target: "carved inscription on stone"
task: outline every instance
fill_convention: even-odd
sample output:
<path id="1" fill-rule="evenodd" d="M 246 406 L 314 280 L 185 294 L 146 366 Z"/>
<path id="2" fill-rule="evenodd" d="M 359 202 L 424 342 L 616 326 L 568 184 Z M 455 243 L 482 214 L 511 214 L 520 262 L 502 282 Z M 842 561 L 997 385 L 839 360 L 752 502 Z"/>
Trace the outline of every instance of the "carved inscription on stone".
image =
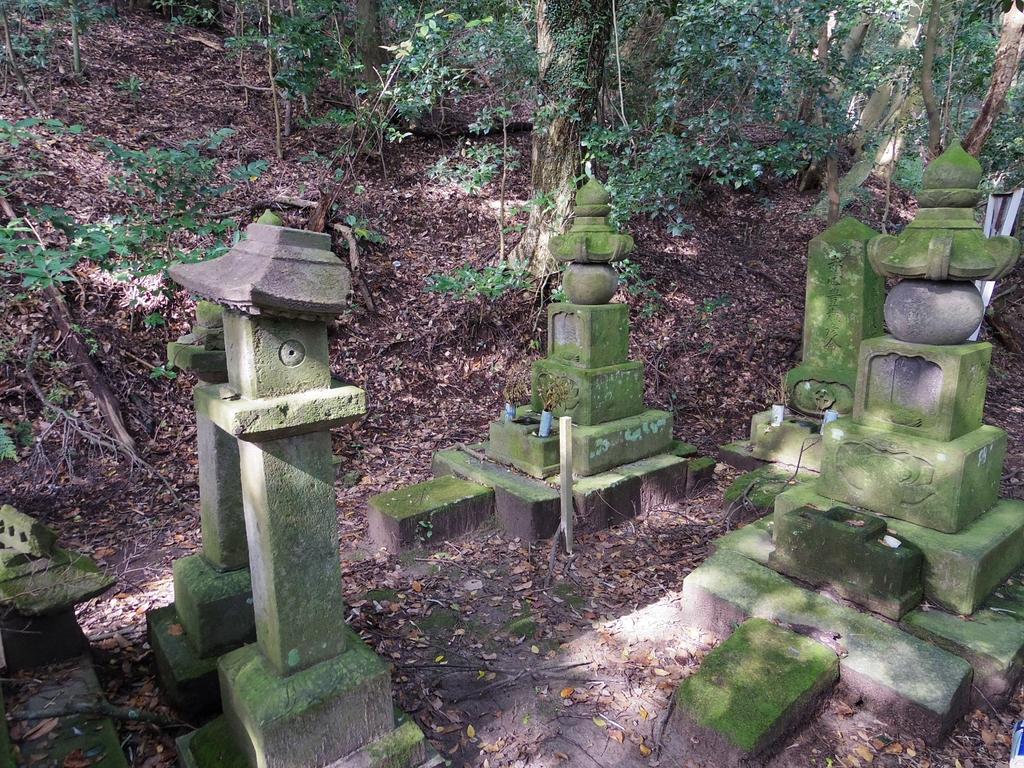
<path id="1" fill-rule="evenodd" d="M 553 339 L 553 347 L 556 354 L 559 358 L 578 361 L 580 356 L 580 319 L 576 314 L 561 312 L 553 315 L 552 319 Z"/>
<path id="2" fill-rule="evenodd" d="M 938 415 L 942 393 L 943 373 L 940 366 L 922 357 L 887 354 L 873 357 L 868 361 L 869 371 L 865 407 L 872 415 L 902 426 L 921 427 Z"/>

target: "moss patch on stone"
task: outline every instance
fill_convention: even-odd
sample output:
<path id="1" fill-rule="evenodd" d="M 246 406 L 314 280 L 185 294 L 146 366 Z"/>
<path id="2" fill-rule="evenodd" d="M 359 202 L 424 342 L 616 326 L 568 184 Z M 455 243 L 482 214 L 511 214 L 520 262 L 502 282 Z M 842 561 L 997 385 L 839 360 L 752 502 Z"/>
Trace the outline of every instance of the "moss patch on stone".
<path id="1" fill-rule="evenodd" d="M 487 487 L 451 476 L 438 478 L 394 491 L 376 496 L 371 501 L 372 505 L 388 516 L 400 520 L 444 509 L 460 502 L 487 496 L 493 492 Z"/>
<path id="2" fill-rule="evenodd" d="M 696 674 L 683 681 L 676 694 L 676 705 L 702 726 L 710 728 L 726 737 L 731 744 L 747 752 L 759 752 L 781 734 L 780 725 L 793 707 L 831 685 L 838 677 L 838 659 L 834 652 L 821 644 L 762 619 L 750 619 L 742 624 L 731 637 L 707 656 Z"/>
<path id="3" fill-rule="evenodd" d="M 792 472 L 781 471 L 770 467 L 764 467 L 738 476 L 724 492 L 724 500 L 728 503 L 739 502 L 743 498 L 758 510 L 769 510 L 774 504 L 776 496 L 788 489 Z"/>

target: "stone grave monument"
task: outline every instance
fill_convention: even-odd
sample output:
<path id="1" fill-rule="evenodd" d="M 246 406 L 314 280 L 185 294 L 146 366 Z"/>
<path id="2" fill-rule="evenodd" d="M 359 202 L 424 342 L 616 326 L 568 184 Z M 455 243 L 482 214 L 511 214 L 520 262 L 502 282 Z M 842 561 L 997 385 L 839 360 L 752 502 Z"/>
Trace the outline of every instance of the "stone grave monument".
<path id="1" fill-rule="evenodd" d="M 390 669 L 345 623 L 338 544 L 330 429 L 365 414 L 365 392 L 332 379 L 328 356 L 327 322 L 343 310 L 350 290 L 349 273 L 331 251 L 328 235 L 258 223 L 248 226 L 244 239 L 225 255 L 211 261 L 174 267 L 171 278 L 200 296 L 222 305 L 228 383 L 198 386 L 194 395 L 198 412 L 238 441 L 241 484 L 257 641 L 221 656 L 217 663 L 224 714 L 178 742 L 185 766 L 249 765 L 255 768 L 374 766 L 412 767 L 424 762 L 427 745 L 417 725 L 395 713 L 390 694 Z"/>
<path id="2" fill-rule="evenodd" d="M 1024 659 L 1024 587 L 1019 570 L 1024 563 L 1024 502 L 998 498 L 1007 435 L 981 422 L 991 350 L 989 343 L 967 341 L 982 319 L 983 305 L 973 281 L 1002 277 L 1017 261 L 1021 243 L 1010 237 L 985 238 L 973 215 L 982 173 L 980 165 L 955 142 L 925 170 L 918 214 L 900 236 L 879 235 L 867 243 L 871 264 L 880 275 L 899 280 L 884 302 L 889 335 L 868 339 L 861 344 L 851 413 L 824 426 L 821 477 L 789 489 L 776 497 L 774 515 L 719 539 L 715 554 L 684 580 L 684 621 L 710 632 L 728 636 L 734 623 L 753 616 L 801 627 L 801 633 L 827 639 L 840 652 L 840 690 L 894 727 L 934 742 L 942 738 L 971 704 L 1001 705 L 1013 691 Z"/>
<path id="3" fill-rule="evenodd" d="M 3 505 L 0 509 L 0 636 L 7 670 L 16 671 L 56 663 L 79 657 L 87 651 L 89 645 L 76 619 L 75 606 L 100 595 L 114 585 L 114 579 L 102 572 L 91 559 L 82 554 L 58 547 L 56 534 L 40 522 L 8 505 Z"/>
<path id="4" fill-rule="evenodd" d="M 553 536 L 559 525 L 559 438 L 556 418 L 567 415 L 573 418 L 574 498 L 579 528 L 600 528 L 634 517 L 646 507 L 677 500 L 710 475 L 714 461 L 694 456 L 694 447 L 673 440 L 673 414 L 645 407 L 643 364 L 629 360 L 629 309 L 627 304 L 610 303 L 619 283 L 613 263 L 626 257 L 633 247 L 631 236 L 615 232 L 608 220 L 611 209 L 608 192 L 592 177 L 575 195 L 575 218 L 568 233 L 552 238 L 552 252 L 566 265 L 562 284 L 569 301 L 548 305 L 547 357 L 533 363 L 530 401 L 491 423 L 487 442 L 439 452 L 433 459 L 435 479 L 374 497 L 369 504 L 370 535 L 375 544 L 394 550 L 437 542 L 474 529 L 494 516 L 505 533 L 531 540 Z M 554 422 L 549 434 L 542 436 L 542 417 Z"/>
<path id="5" fill-rule="evenodd" d="M 195 716 L 220 710 L 217 660 L 220 655 L 256 639 L 242 499 L 238 439 L 215 424 L 208 416 L 197 411 L 198 473 L 202 546 L 200 553 L 179 559 L 173 564 L 174 604 L 147 613 L 149 639 L 157 662 L 158 677 L 165 696 L 177 710 Z M 167 345 L 168 366 L 197 374 L 198 387 L 218 385 L 228 380 L 221 305 L 199 300 L 196 305 L 197 322 L 192 332 Z"/>
<path id="6" fill-rule="evenodd" d="M 767 463 L 816 472 L 820 468 L 822 444 L 820 430 L 823 415 L 829 409 L 841 416 L 850 414 L 853 408 L 859 346 L 862 340 L 883 334 L 884 277 L 872 270 L 867 253 L 867 243 L 879 233 L 848 216 L 811 240 L 808 247 L 806 288 L 802 351 L 802 362 L 784 375 L 779 405 L 787 406 L 781 419 L 770 409 L 752 416 L 749 439 L 721 446 L 720 459 L 745 470 L 757 469 Z"/>

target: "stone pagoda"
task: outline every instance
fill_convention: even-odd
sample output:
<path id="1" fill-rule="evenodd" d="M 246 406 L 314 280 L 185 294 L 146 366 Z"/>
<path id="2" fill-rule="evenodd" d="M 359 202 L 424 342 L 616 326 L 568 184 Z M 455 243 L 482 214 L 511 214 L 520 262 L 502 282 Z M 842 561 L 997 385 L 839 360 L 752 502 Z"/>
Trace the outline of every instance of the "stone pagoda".
<path id="1" fill-rule="evenodd" d="M 254 768 L 313 768 L 382 765 L 404 768 L 423 764 L 426 748 L 423 735 L 413 722 L 396 715 L 390 695 L 390 669 L 345 623 L 338 542 L 330 429 L 365 414 L 365 392 L 333 380 L 329 366 L 327 323 L 345 307 L 350 289 L 349 273 L 330 250 L 330 236 L 259 223 L 248 226 L 244 239 L 220 259 L 172 268 L 170 276 L 184 287 L 222 306 L 228 383 L 201 385 L 194 391 L 197 411 L 238 442 L 241 488 L 257 641 L 225 654 L 217 662 L 224 715 L 178 741 L 183 765 L 200 767 L 248 765 Z"/>
<path id="2" fill-rule="evenodd" d="M 753 415 L 748 439 L 721 446 L 721 460 L 743 469 L 756 469 L 767 462 L 817 472 L 820 468 L 822 443 L 820 433 L 821 421 L 827 410 L 841 416 L 850 414 L 853 409 L 859 347 L 862 340 L 881 335 L 883 330 L 884 277 L 872 270 L 866 246 L 878 233 L 855 219 L 848 217 L 833 225 L 811 240 L 808 247 L 806 289 L 801 363 L 785 374 L 782 386 L 782 414 L 770 409 Z"/>
<path id="3" fill-rule="evenodd" d="M 574 221 L 568 233 L 551 239 L 552 252 L 565 266 L 563 286 L 568 301 L 548 306 L 547 357 L 533 363 L 530 400 L 490 424 L 487 442 L 439 452 L 432 462 L 436 479 L 373 497 L 368 510 L 371 539 L 392 551 L 439 542 L 475 528 L 494 517 L 507 534 L 529 540 L 553 536 L 559 525 L 559 436 L 556 422 L 546 435 L 541 421 L 569 415 L 573 421 L 572 435 L 575 506 L 579 529 L 604 527 L 636 516 L 646 508 L 678 500 L 710 475 L 714 462 L 694 455 L 695 447 L 673 440 L 673 414 L 645 407 L 643 364 L 629 360 L 629 307 L 622 303 L 609 303 L 618 288 L 618 273 L 613 265 L 633 250 L 633 237 L 615 231 L 609 223 L 611 208 L 608 192 L 592 177 L 576 192 Z"/>
<path id="4" fill-rule="evenodd" d="M 179 711 L 194 716 L 220 711 L 217 657 L 256 639 L 240 476 L 238 439 L 197 411 L 198 476 L 202 545 L 200 553 L 179 559 L 173 565 L 174 603 L 147 613 L 149 639 L 157 664 L 158 677 L 165 697 Z M 222 306 L 206 301 L 196 302 L 197 321 L 192 331 L 167 345 L 168 365 L 176 370 L 195 372 L 200 388 L 228 382 L 222 313 Z"/>
<path id="5" fill-rule="evenodd" d="M 1015 688 L 1024 655 L 1024 585 L 1017 571 L 1024 565 L 1024 503 L 998 498 L 1007 434 L 981 422 L 992 346 L 968 340 L 982 319 L 983 305 L 974 281 L 1000 278 L 1017 262 L 1021 243 L 1010 237 L 985 238 L 973 215 L 983 171 L 977 161 L 955 143 L 926 169 L 918 214 L 900 236 L 879 235 L 868 242 L 868 255 L 878 275 L 899 280 L 886 299 L 884 310 L 889 334 L 861 342 L 851 413 L 822 427 L 823 453 L 820 477 L 787 490 L 775 499 L 774 515 L 719 539 L 715 554 L 684 580 L 684 621 L 715 634 L 728 635 L 735 623 L 752 615 L 795 626 L 840 650 L 840 690 L 888 723 L 933 743 L 942 738 L 972 703 L 1003 704 Z M 707 722 L 690 694 L 684 695 L 694 721 Z"/>

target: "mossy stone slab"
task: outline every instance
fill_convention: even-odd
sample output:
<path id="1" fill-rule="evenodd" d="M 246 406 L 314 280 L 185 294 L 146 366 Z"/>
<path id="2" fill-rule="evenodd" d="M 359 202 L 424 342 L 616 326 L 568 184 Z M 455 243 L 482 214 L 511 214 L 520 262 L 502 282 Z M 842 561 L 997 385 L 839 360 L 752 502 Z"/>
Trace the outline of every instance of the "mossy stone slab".
<path id="1" fill-rule="evenodd" d="M 731 766 L 761 756 L 810 714 L 819 698 L 833 686 L 839 675 L 839 661 L 834 651 L 822 644 L 758 617 L 743 622 L 729 638 L 705 657 L 699 670 L 682 682 L 676 692 L 673 720 L 669 727 L 676 731 L 689 754 L 716 759 L 716 765 Z"/>
<path id="2" fill-rule="evenodd" d="M 982 603 L 991 591 L 1024 563 L 1024 502 L 1003 499 L 958 533 L 948 534 L 896 519 L 885 518 L 890 533 L 920 549 L 924 558 L 923 585 L 925 599 L 956 613 L 969 615 Z M 836 506 L 836 502 L 817 493 L 823 481 L 796 486 L 776 499 L 776 514 L 784 514 L 790 510 L 807 505 L 823 510 Z"/>
<path id="3" fill-rule="evenodd" d="M 445 764 L 428 745 L 419 727 L 403 713 L 395 710 L 395 727 L 381 737 L 339 761 L 331 763 L 330 768 L 434 768 Z M 182 768 L 252 768 L 243 752 L 234 741 L 226 718 L 218 717 L 197 730 L 178 738 L 176 743 Z"/>
<path id="4" fill-rule="evenodd" d="M 560 453 L 557 420 L 553 420 L 550 434 L 546 437 L 539 437 L 540 415 L 531 411 L 520 411 L 514 421 L 492 421 L 489 426 L 488 441 L 485 449 L 489 457 L 499 462 L 508 464 L 528 475 L 540 479 L 559 473 Z"/>
<path id="5" fill-rule="evenodd" d="M 41 616 L 57 614 L 87 600 L 101 595 L 114 585 L 115 579 L 101 571 L 93 561 L 84 555 L 56 548 L 52 558 L 35 559 L 16 567 L 10 562 L 3 568 L 9 573 L 13 570 L 19 571 L 18 575 L 0 581 L 0 604 L 8 605 L 24 616 Z"/>
<path id="6" fill-rule="evenodd" d="M 592 426 L 573 426 L 573 458 L 574 472 L 581 476 L 593 475 L 664 452 L 672 442 L 673 416 L 668 412 L 652 409 L 635 416 Z"/>
<path id="7" fill-rule="evenodd" d="M 495 513 L 500 527 L 507 535 L 531 541 L 552 536 L 558 528 L 560 517 L 560 499 L 558 491 L 544 483 L 523 475 L 495 462 L 482 460 L 459 449 L 450 449 L 436 453 L 433 458 L 432 471 L 436 476 L 455 475 L 492 488 L 494 492 Z M 475 444 L 467 447 L 478 455 L 491 453 L 488 444 Z"/>
<path id="8" fill-rule="evenodd" d="M 821 463 L 821 436 L 819 430 L 819 423 L 807 418 L 796 416 L 788 416 L 778 425 L 772 424 L 772 412 L 768 410 L 754 415 L 751 421 L 750 436 L 751 456 L 760 460 L 799 468 L 803 470 L 818 471 Z"/>
<path id="9" fill-rule="evenodd" d="M 545 394 L 554 383 L 563 384 L 567 394 L 550 410 L 555 417 L 571 416 L 575 425 L 589 426 L 637 415 L 643 411 L 644 378 L 643 365 L 637 361 L 599 368 L 580 368 L 570 363 L 545 359 L 536 361 L 533 366 L 532 397 L 532 409 L 536 412 L 543 411 Z"/>
<path id="10" fill-rule="evenodd" d="M 193 395 L 197 412 L 205 416 L 227 433 L 245 441 L 256 442 L 278 439 L 332 428 L 355 420 L 366 413 L 366 394 L 362 389 L 335 381 L 327 387 L 284 395 L 253 399 L 242 397 L 229 385 L 207 385 L 196 387 Z"/>
<path id="11" fill-rule="evenodd" d="M 905 630 L 961 657 L 970 663 L 974 670 L 974 687 L 978 689 L 977 705 L 982 706 L 986 701 L 996 706 L 1003 706 L 1012 694 L 1019 679 L 1024 658 L 1024 589 L 1018 581 L 997 588 L 985 603 L 969 619 L 940 610 L 915 610 L 904 616 L 901 625 Z"/>
<path id="12" fill-rule="evenodd" d="M 923 556 L 919 549 L 905 540 L 895 549 L 882 542 L 887 533 L 886 521 L 879 516 L 840 506 L 822 510 L 807 505 L 783 512 L 778 510 L 774 516 L 774 550 L 769 557 L 771 567 L 794 578 L 818 586 L 827 585 L 844 598 L 895 621 L 921 601 Z"/>
<path id="13" fill-rule="evenodd" d="M 345 652 L 285 677 L 279 676 L 256 646 L 245 646 L 222 657 L 219 666 L 224 712 L 235 741 L 246 755 L 250 764 L 268 768 L 291 768 L 295 766 L 326 766 L 377 740 L 394 729 L 389 670 L 385 662 L 366 646 L 351 629 L 343 625 Z"/>
<path id="14" fill-rule="evenodd" d="M 255 640 L 256 635 L 250 570 L 246 568 L 223 572 L 214 569 L 201 554 L 177 559 L 172 565 L 176 611 L 189 640 L 197 655 L 202 658 L 216 656 Z"/>
<path id="15" fill-rule="evenodd" d="M 913 436 L 862 425 L 846 417 L 823 427 L 824 446 L 820 488 L 825 495 L 844 503 L 946 533 L 955 533 L 996 503 L 1006 447 L 1006 432 L 986 425 L 948 442 Z"/>
<path id="16" fill-rule="evenodd" d="M 798 482 L 791 470 L 785 470 L 769 465 L 738 476 L 725 490 L 723 498 L 732 516 L 730 519 L 734 522 L 743 522 L 745 517 L 758 517 L 772 510 L 776 497 Z M 752 515 L 737 514 L 733 511 L 735 507 L 742 507 L 743 511 L 750 510 Z"/>
<path id="17" fill-rule="evenodd" d="M 217 669 L 217 657 L 200 658 L 190 643 L 173 604 L 147 611 L 147 637 L 155 659 L 161 698 L 179 712 L 190 717 L 199 717 L 220 711 L 220 693 Z"/>
<path id="18" fill-rule="evenodd" d="M 53 530 L 34 518 L 19 511 L 11 505 L 0 505 L 0 545 L 3 549 L 39 557 L 50 556 L 56 548 L 57 536 Z"/>
<path id="19" fill-rule="evenodd" d="M 628 358 L 629 336 L 629 309 L 627 304 L 617 303 L 590 306 L 567 303 L 553 303 L 548 306 L 548 358 L 584 368 L 598 368 L 625 363 Z"/>
<path id="20" fill-rule="evenodd" d="M 494 491 L 487 486 L 452 476 L 444 476 L 371 497 L 368 503 L 369 534 L 375 545 L 396 552 L 415 546 L 429 546 L 474 530 L 494 515 Z"/>
<path id="21" fill-rule="evenodd" d="M 181 340 L 167 343 L 166 352 L 169 368 L 194 372 L 200 380 L 210 384 L 227 382 L 227 364 L 224 350 L 211 350 L 200 344 L 184 343 Z"/>
<path id="22" fill-rule="evenodd" d="M 685 623 L 724 637 L 732 632 L 733 626 L 752 616 L 801 627 L 842 644 L 847 654 L 839 660 L 844 691 L 859 698 L 879 719 L 912 732 L 931 743 L 940 741 L 967 708 L 972 668 L 962 659 L 902 631 L 882 619 L 839 604 L 798 585 L 774 571 L 730 550 L 719 550 L 684 580 L 682 599 Z"/>

